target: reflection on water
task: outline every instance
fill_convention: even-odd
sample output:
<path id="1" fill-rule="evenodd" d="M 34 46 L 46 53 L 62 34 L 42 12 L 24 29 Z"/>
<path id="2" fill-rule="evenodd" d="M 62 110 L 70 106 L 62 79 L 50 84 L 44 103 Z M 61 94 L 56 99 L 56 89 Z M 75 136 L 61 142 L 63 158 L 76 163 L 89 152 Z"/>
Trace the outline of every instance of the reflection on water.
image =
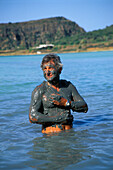
<path id="1" fill-rule="evenodd" d="M 78 139 L 78 132 L 75 132 L 74 129 L 72 129 L 66 132 L 62 132 L 57 134 L 44 135 L 43 137 L 39 138 L 38 137 L 33 140 L 33 150 L 27 153 L 34 159 L 37 160 L 37 164 L 35 164 L 36 165 L 32 167 L 36 168 L 40 168 L 51 169 L 54 167 L 55 169 L 64 168 L 68 166 L 68 165 L 75 164 L 81 161 L 81 160 L 85 160 L 85 157 L 90 157 L 91 153 L 89 152 L 87 144 L 83 141 L 82 143 L 79 137 Z M 89 132 L 85 131 L 80 132 L 82 133 L 81 136 L 87 136 Z M 29 166 L 30 166 L 35 165 L 34 164 L 30 163 Z M 88 153 L 88 155 L 86 154 L 85 156 L 85 153 Z"/>

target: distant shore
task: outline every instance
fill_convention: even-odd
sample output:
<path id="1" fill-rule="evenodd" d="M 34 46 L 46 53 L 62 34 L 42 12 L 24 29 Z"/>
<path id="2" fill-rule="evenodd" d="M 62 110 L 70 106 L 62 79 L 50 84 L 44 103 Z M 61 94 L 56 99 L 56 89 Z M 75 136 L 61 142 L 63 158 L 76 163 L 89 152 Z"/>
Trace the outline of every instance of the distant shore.
<path id="1" fill-rule="evenodd" d="M 0 51 L 0 56 L 8 56 L 23 55 L 37 55 L 51 53 L 73 53 L 86 52 L 90 52 L 105 51 L 113 51 L 113 47 L 107 47 L 101 48 L 98 47 L 94 48 L 89 48 L 85 50 L 82 49 L 74 51 L 75 50 L 69 50 L 61 49 L 56 51 L 50 50 L 44 50 L 40 52 L 31 52 L 28 50 L 17 50 L 19 51 L 13 50 L 4 50 Z"/>

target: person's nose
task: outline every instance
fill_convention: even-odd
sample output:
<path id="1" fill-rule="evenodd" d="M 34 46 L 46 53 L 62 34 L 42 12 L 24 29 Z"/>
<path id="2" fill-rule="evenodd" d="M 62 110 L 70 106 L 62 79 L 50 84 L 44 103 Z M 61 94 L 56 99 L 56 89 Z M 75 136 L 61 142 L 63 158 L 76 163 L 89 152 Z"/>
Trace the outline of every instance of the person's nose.
<path id="1" fill-rule="evenodd" d="M 47 73 L 48 72 L 50 71 L 50 67 L 48 65 L 46 68 Z"/>
<path id="2" fill-rule="evenodd" d="M 47 68 L 47 72 L 49 72 L 49 68 Z"/>

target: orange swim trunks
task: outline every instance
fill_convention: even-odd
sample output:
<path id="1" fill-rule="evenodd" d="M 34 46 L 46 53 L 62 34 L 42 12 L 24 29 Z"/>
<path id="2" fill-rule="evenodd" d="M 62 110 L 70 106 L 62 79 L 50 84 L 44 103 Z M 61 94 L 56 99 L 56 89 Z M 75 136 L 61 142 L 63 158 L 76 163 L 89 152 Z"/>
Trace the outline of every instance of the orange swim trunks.
<path id="1" fill-rule="evenodd" d="M 47 127 L 42 126 L 42 133 L 55 133 L 60 132 L 64 130 L 68 130 L 72 128 L 72 124 L 70 125 L 71 124 L 67 125 L 59 125 L 45 126 Z"/>

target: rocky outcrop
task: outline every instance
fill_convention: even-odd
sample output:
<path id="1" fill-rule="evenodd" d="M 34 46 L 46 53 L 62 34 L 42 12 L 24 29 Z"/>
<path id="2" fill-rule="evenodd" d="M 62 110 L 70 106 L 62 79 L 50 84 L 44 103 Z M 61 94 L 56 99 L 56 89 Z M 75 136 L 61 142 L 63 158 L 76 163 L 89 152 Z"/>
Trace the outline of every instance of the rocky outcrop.
<path id="1" fill-rule="evenodd" d="M 0 24 L 0 48 L 1 50 L 12 49 L 28 49 L 31 47 L 35 47 L 41 44 L 49 44 L 53 43 L 53 44 L 63 38 L 72 36 L 80 33 L 84 33 L 85 31 L 83 28 L 79 27 L 76 23 L 69 20 L 63 17 L 56 17 L 52 18 L 44 19 L 33 21 L 18 23 L 16 23 Z"/>

